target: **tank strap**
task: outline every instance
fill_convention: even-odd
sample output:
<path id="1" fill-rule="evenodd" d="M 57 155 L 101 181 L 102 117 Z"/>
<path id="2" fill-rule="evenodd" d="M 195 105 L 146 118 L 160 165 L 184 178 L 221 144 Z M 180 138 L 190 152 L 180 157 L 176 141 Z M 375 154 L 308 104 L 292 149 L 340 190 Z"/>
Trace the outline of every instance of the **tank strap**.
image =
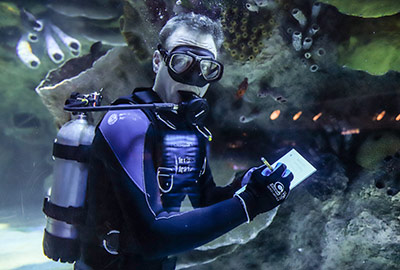
<path id="1" fill-rule="evenodd" d="M 55 157 L 64 159 L 69 160 L 74 160 L 79 162 L 86 163 L 89 161 L 89 157 L 90 145 L 84 145 L 74 146 L 66 145 L 55 142 L 53 146 L 53 156 Z"/>
<path id="2" fill-rule="evenodd" d="M 50 202 L 48 197 L 47 196 L 44 200 L 43 207 L 43 211 L 47 216 L 60 221 L 63 221 L 69 224 L 83 224 L 85 220 L 86 214 L 86 210 L 82 207 L 71 207 L 73 206 L 66 207 L 62 207 L 57 205 Z"/>

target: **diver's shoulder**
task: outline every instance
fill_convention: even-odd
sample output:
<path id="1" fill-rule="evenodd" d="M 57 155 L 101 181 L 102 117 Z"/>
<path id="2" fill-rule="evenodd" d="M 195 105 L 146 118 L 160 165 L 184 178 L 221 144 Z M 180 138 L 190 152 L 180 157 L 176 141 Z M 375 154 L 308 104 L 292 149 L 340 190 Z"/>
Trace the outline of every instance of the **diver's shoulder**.
<path id="1" fill-rule="evenodd" d="M 143 111 L 139 109 L 133 110 L 119 110 L 109 111 L 104 117 L 99 126 L 100 130 L 105 131 L 114 130 L 118 130 L 122 131 L 126 130 L 130 130 L 130 133 L 135 130 L 135 131 L 140 132 L 138 131 L 146 132 L 147 129 L 151 122 L 147 115 Z"/>

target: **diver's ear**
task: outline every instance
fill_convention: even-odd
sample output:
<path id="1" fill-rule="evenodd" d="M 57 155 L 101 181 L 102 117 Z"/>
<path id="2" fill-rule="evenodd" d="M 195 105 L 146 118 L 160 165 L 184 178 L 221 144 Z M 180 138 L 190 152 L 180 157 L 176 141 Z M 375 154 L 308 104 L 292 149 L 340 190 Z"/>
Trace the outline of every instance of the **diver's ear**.
<path id="1" fill-rule="evenodd" d="M 153 65 L 153 69 L 154 73 L 156 73 L 157 74 L 160 68 L 161 63 L 162 61 L 162 57 L 160 52 L 158 51 L 160 50 L 156 50 L 155 52 L 154 50 L 153 58 L 153 62 L 152 60 Z"/>

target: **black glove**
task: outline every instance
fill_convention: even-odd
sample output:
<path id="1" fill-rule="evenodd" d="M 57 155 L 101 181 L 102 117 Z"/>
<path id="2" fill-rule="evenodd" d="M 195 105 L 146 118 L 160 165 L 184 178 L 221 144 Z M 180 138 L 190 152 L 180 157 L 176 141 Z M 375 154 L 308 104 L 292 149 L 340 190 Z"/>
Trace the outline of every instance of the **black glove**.
<path id="1" fill-rule="evenodd" d="M 290 183 L 293 179 L 293 174 L 288 170 L 284 164 L 278 163 L 274 170 L 272 172 L 264 165 L 254 170 L 247 185 L 237 192 L 235 194 L 241 201 L 248 216 L 248 221 L 253 219 L 258 214 L 271 210 L 282 203 L 288 196 L 290 189 Z"/>

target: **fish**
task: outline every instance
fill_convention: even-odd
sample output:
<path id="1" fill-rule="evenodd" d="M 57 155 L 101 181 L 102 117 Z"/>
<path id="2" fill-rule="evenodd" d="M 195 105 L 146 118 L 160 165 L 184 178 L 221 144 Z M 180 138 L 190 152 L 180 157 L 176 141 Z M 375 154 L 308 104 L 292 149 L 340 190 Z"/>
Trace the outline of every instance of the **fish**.
<path id="1" fill-rule="evenodd" d="M 259 10 L 259 6 L 253 1 L 255 0 L 248 0 L 246 4 L 246 7 L 249 11 L 254 12 L 258 12 Z"/>
<path id="2" fill-rule="evenodd" d="M 271 97 L 272 98 L 276 101 L 280 103 L 286 103 L 287 101 L 287 100 L 281 93 L 281 89 L 275 87 L 265 86 L 264 88 L 260 89 L 258 93 L 257 94 L 258 97 L 261 98 Z"/>
<path id="3" fill-rule="evenodd" d="M 246 76 L 243 81 L 240 84 L 236 93 L 236 97 L 237 99 L 241 99 L 244 95 L 246 92 L 248 88 L 248 79 Z"/>

